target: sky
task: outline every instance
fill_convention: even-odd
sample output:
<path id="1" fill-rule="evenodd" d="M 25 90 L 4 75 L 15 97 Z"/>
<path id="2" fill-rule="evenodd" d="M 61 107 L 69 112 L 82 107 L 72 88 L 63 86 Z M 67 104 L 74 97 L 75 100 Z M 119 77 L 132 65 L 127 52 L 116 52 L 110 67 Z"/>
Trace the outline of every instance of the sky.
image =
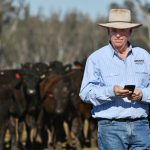
<path id="1" fill-rule="evenodd" d="M 75 9 L 76 10 L 81 12 L 85 14 L 88 14 L 92 19 L 96 19 L 97 17 L 107 15 L 108 13 L 108 6 L 113 2 L 115 2 L 119 4 L 122 4 L 124 0 L 26 0 L 26 2 L 30 4 L 31 14 L 35 15 L 36 14 L 37 14 L 38 9 L 41 8 L 42 12 L 45 16 L 49 16 L 52 12 L 59 12 L 61 17 L 67 12 Z"/>

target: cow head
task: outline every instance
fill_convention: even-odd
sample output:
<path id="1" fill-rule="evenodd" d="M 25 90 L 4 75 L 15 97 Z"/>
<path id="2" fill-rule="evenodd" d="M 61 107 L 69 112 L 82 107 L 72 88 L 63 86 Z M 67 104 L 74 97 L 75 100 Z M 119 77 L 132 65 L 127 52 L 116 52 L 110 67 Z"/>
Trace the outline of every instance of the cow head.
<path id="1" fill-rule="evenodd" d="M 52 72 L 54 73 L 51 73 L 41 82 L 40 87 L 41 97 L 43 105 L 43 106 L 46 111 L 47 112 L 51 114 L 63 114 L 65 111 L 68 104 L 68 98 L 70 89 L 69 84 L 69 79 L 62 75 L 57 75 L 59 74 Z"/>

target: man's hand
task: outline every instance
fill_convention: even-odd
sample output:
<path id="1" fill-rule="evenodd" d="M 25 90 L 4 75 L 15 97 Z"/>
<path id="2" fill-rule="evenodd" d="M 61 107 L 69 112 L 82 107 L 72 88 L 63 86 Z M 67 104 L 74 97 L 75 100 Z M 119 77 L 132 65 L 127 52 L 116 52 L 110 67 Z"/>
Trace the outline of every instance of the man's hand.
<path id="1" fill-rule="evenodd" d="M 123 98 L 128 97 L 131 95 L 132 91 L 127 90 L 129 89 L 124 89 L 124 88 L 118 85 L 115 85 L 113 88 L 113 90 L 116 96 Z"/>
<path id="2" fill-rule="evenodd" d="M 128 99 L 132 101 L 140 101 L 141 100 L 143 95 L 141 90 L 136 88 L 133 93 L 133 94 L 128 96 Z"/>

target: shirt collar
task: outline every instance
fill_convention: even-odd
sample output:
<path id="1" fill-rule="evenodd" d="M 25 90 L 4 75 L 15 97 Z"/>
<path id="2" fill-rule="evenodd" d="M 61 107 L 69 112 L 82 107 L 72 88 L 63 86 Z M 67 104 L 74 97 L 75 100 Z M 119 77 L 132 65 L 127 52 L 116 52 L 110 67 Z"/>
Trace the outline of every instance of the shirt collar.
<path id="1" fill-rule="evenodd" d="M 119 55 L 117 53 L 112 46 L 111 42 L 109 40 L 109 45 L 107 46 L 109 46 L 111 51 L 111 55 L 112 57 L 117 56 Z M 131 46 L 130 42 L 128 42 L 128 51 L 129 49 L 128 54 L 133 54 L 132 45 Z"/>

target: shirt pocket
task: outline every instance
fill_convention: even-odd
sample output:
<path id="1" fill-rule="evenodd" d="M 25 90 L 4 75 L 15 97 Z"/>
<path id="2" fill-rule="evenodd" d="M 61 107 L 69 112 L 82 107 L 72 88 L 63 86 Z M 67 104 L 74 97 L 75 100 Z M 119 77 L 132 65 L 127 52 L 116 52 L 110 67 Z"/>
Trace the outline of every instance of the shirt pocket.
<path id="1" fill-rule="evenodd" d="M 136 71 L 135 73 L 135 77 L 136 83 L 138 87 L 142 87 L 143 88 L 148 86 L 149 82 L 149 76 L 148 72 L 142 71 Z"/>
<path id="2" fill-rule="evenodd" d="M 104 78 L 103 78 L 106 86 L 111 86 L 119 83 L 119 73 L 108 73 L 104 75 Z"/>

